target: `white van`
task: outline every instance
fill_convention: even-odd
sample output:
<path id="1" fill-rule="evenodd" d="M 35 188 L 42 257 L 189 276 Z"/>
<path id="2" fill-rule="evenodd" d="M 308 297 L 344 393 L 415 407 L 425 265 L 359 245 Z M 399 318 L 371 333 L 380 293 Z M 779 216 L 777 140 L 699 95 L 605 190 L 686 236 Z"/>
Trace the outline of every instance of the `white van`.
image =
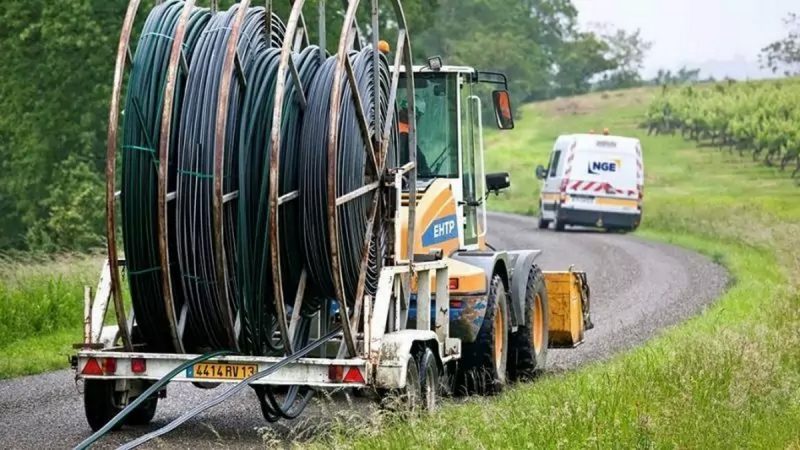
<path id="1" fill-rule="evenodd" d="M 538 166 L 535 174 L 543 183 L 540 196 L 539 228 L 546 229 L 552 223 L 559 232 L 567 225 L 592 226 L 609 230 L 632 231 L 639 226 L 642 216 L 644 173 L 641 144 L 638 139 L 615 136 L 587 134 L 561 135 L 557 140 L 551 154 L 548 167 Z"/>

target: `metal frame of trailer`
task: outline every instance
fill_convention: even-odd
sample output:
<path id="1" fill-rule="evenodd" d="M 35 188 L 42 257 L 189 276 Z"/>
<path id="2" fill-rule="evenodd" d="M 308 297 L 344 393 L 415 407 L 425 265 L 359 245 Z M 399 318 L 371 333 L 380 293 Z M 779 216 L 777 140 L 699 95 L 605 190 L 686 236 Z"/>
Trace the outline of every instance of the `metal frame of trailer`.
<path id="1" fill-rule="evenodd" d="M 448 267 L 443 261 L 431 261 L 382 268 L 378 290 L 374 299 L 368 297 L 364 303 L 364 326 L 356 341 L 358 352 L 355 357 L 345 358 L 323 356 L 302 358 L 281 368 L 276 372 L 251 384 L 288 385 L 300 385 L 320 388 L 369 387 L 384 389 L 396 389 L 405 387 L 406 364 L 412 356 L 412 349 L 415 344 L 425 345 L 433 350 L 443 365 L 460 358 L 461 340 L 449 337 L 449 316 Z M 103 276 L 94 303 L 87 296 L 85 308 L 85 341 L 72 362 L 79 379 L 132 380 L 160 380 L 182 364 L 202 356 L 191 354 L 129 352 L 118 346 L 111 346 L 121 334 L 117 325 L 104 325 L 102 320 L 108 307 L 109 282 L 107 276 Z M 286 358 L 229 355 L 217 357 L 190 366 L 173 378 L 170 382 L 238 383 L 248 376 L 264 371 Z M 415 329 L 408 329 L 403 326 L 408 313 L 407 292 L 414 275 L 420 288 L 417 293 L 420 315 Z M 224 374 L 220 377 L 197 375 L 196 366 L 214 364 L 218 367 L 249 367 L 245 372 Z M 432 291 L 423 287 L 431 285 L 431 277 L 435 277 L 435 298 L 445 300 L 437 303 L 436 317 L 425 316 L 423 311 L 431 311 Z M 325 331 L 319 321 L 315 338 L 320 338 Z M 330 341 L 336 349 L 342 341 L 340 336 Z"/>

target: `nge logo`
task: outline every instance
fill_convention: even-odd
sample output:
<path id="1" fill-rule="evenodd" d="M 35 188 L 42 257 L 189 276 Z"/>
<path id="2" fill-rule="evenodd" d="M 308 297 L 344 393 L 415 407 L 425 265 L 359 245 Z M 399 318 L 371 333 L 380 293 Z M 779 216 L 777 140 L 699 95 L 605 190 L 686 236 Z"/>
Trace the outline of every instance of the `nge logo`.
<path id="1" fill-rule="evenodd" d="M 593 161 L 589 162 L 588 169 L 589 174 L 598 174 L 602 172 L 608 172 L 612 173 L 616 172 L 621 165 L 621 161 L 618 160 L 614 161 Z"/>

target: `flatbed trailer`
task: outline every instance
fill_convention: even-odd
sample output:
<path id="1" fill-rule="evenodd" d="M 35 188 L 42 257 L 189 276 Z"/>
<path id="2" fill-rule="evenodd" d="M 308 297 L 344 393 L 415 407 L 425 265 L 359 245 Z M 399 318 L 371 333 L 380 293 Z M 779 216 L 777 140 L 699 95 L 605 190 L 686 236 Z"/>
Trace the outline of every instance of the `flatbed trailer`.
<path id="1" fill-rule="evenodd" d="M 432 349 L 440 368 L 460 358 L 461 340 L 449 336 L 448 267 L 442 260 L 382 268 L 379 290 L 374 299 L 364 302 L 364 328 L 356 334 L 358 355 L 345 358 L 341 333 L 334 334 L 309 356 L 295 360 L 266 377 L 255 380 L 251 384 L 306 386 L 320 388 L 368 388 L 394 390 L 406 388 L 406 364 L 413 355 L 414 345 Z M 204 358 L 201 354 L 151 353 L 134 351 L 128 352 L 115 344 L 120 334 L 118 325 L 104 325 L 104 317 L 109 304 L 107 278 L 103 276 L 95 298 L 86 297 L 85 340 L 72 360 L 77 379 L 128 381 L 133 385 L 118 384 L 119 392 L 134 399 L 143 389 L 135 389 L 136 382 L 161 380 L 180 367 L 180 371 L 169 378 L 169 382 L 212 383 L 234 384 L 265 371 L 287 358 L 234 355 L 216 356 L 184 367 L 187 363 Z M 429 311 L 433 296 L 440 300 L 435 318 L 419 316 L 414 329 L 406 329 L 402 318 L 408 314 L 409 293 L 402 288 L 411 284 L 412 272 L 418 281 L 433 276 L 437 279 L 435 293 L 422 289 L 415 295 L 419 305 Z M 316 342 L 331 332 L 317 319 L 311 340 Z"/>

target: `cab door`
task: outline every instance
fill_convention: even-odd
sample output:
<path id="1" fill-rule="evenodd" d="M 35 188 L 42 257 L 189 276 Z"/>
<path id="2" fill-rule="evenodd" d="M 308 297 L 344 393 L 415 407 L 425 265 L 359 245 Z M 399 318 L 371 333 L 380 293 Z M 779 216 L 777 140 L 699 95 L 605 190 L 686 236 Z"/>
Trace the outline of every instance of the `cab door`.
<path id="1" fill-rule="evenodd" d="M 459 204 L 463 219 L 463 246 L 469 250 L 477 250 L 479 246 L 479 237 L 484 236 L 486 232 L 485 191 L 485 176 L 483 168 L 481 106 L 480 98 L 473 93 L 473 84 L 465 74 L 459 74 L 460 93 L 459 98 L 460 120 L 460 150 L 462 189 L 462 198 Z"/>

